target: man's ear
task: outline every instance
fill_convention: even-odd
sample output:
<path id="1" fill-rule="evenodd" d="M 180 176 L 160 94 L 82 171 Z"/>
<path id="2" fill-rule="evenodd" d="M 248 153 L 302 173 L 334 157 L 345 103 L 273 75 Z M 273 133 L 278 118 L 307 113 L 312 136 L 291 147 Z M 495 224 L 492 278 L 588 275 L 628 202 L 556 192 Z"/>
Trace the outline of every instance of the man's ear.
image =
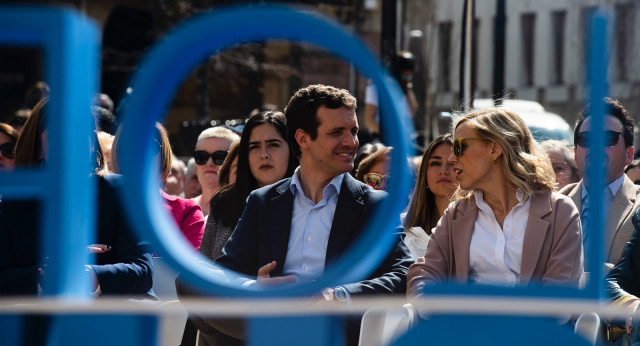
<path id="1" fill-rule="evenodd" d="M 632 163 L 634 156 L 634 146 L 629 146 L 631 147 L 627 147 L 626 150 L 625 155 L 626 153 L 625 161 L 625 165 L 628 165 Z"/>
<path id="2" fill-rule="evenodd" d="M 295 137 L 296 141 L 302 150 L 303 149 L 308 149 L 309 147 L 310 136 L 303 130 L 299 128 L 298 128 L 295 133 Z"/>

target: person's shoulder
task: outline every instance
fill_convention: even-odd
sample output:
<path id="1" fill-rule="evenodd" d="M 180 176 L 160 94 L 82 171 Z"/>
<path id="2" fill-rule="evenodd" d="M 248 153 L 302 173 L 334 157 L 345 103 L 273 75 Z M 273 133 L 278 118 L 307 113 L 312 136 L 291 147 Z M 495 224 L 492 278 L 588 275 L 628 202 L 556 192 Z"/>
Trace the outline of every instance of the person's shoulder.
<path id="1" fill-rule="evenodd" d="M 620 191 L 629 191 L 625 194 L 632 195 L 640 195 L 640 185 L 638 185 L 634 184 L 632 180 L 628 178 L 625 173 L 623 182 Z M 637 198 L 636 200 L 636 204 L 638 202 Z"/>
<path id="2" fill-rule="evenodd" d="M 581 183 L 581 181 L 579 181 L 575 183 L 568 184 L 558 191 L 558 193 L 566 196 L 570 195 L 570 194 L 578 189 Z"/>
<path id="3" fill-rule="evenodd" d="M 475 197 L 472 193 L 472 195 L 466 197 L 462 197 L 455 200 L 451 202 L 447 208 L 453 211 L 460 211 L 464 213 L 471 209 L 477 208 L 477 205 L 475 201 Z"/>
<path id="4" fill-rule="evenodd" d="M 537 191 L 536 194 L 539 198 L 543 198 L 548 200 L 550 210 L 554 210 L 557 212 L 572 214 L 574 213 L 579 214 L 579 211 L 577 207 L 572 198 L 565 194 L 559 192 L 553 191 Z"/>
<path id="5" fill-rule="evenodd" d="M 250 198 L 269 199 L 277 195 L 285 194 L 289 188 L 291 184 L 291 177 L 285 178 L 273 184 L 269 185 L 253 190 L 250 194 Z"/>
<path id="6" fill-rule="evenodd" d="M 548 197 L 552 202 L 553 203 L 568 203 L 572 205 L 575 205 L 572 199 L 566 194 L 564 194 L 559 191 L 547 191 L 544 193 L 548 193 L 549 197 Z"/>

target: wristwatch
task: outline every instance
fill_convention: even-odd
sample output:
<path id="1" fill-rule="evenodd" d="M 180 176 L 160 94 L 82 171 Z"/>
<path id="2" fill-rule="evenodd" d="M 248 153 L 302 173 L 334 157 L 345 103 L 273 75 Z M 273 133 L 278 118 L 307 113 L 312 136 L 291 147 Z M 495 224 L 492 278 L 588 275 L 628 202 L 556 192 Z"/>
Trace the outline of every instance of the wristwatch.
<path id="1" fill-rule="evenodd" d="M 343 303 L 344 303 L 348 302 L 348 298 L 346 290 L 342 287 L 335 287 L 333 291 L 333 299 L 338 302 Z"/>

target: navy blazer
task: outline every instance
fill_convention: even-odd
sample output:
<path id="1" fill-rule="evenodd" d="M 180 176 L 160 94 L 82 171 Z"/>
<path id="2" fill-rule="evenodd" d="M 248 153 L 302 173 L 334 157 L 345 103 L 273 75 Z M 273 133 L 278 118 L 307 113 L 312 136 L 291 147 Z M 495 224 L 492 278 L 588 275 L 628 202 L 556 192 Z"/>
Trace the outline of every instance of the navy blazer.
<path id="1" fill-rule="evenodd" d="M 271 272 L 271 276 L 281 276 L 287 253 L 293 208 L 294 196 L 290 189 L 291 177 L 274 184 L 254 191 L 249 196 L 245 210 L 216 263 L 240 273 L 256 277 L 259 268 L 275 260 L 277 264 L 276 268 Z M 338 199 L 326 251 L 325 267 L 329 266 L 337 260 L 341 254 L 345 252 L 349 245 L 355 242 L 367 223 L 376 206 L 387 194 L 381 191 L 377 191 L 345 174 Z M 397 244 L 377 270 L 365 281 L 344 285 L 351 295 L 381 293 L 404 293 L 406 289 L 406 274 L 409 266 L 413 261 L 407 248 L 399 234 Z"/>
<path id="2" fill-rule="evenodd" d="M 152 276 L 153 270 L 151 249 L 148 243 L 141 241 L 130 227 L 116 193 L 116 189 L 120 182 L 120 176 L 114 175 L 105 178 L 97 178 L 97 225 L 96 243 L 111 245 L 111 250 L 103 254 L 96 254 L 95 261 L 96 265 L 92 266 L 97 275 L 102 293 L 157 300 L 152 290 Z M 37 294 L 38 276 L 38 269 L 41 265 L 39 251 L 39 204 L 35 201 L 1 201 L 0 206 L 0 295 L 33 295 Z"/>
<path id="3" fill-rule="evenodd" d="M 627 243 L 624 251 L 620 259 L 613 269 L 608 273 L 605 283 L 605 292 L 612 301 L 618 305 L 623 305 L 627 304 L 633 300 L 640 298 L 640 208 L 634 214 L 632 218 L 633 224 L 635 228 L 630 239 Z"/>

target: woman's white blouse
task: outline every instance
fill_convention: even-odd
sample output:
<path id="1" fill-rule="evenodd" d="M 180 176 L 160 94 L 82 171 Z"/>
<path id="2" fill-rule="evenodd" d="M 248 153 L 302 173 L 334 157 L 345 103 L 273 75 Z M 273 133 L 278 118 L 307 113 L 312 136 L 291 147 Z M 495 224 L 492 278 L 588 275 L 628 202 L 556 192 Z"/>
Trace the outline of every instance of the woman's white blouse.
<path id="1" fill-rule="evenodd" d="M 525 230 L 528 220 L 531 198 L 525 195 L 519 188 L 515 194 L 519 202 L 509 213 L 506 217 L 501 228 L 490 206 L 484 201 L 482 191 L 474 191 L 475 200 L 479 209 L 471 239 L 469 258 L 469 281 L 480 284 L 514 286 L 518 284 L 520 278 L 523 244 Z"/>

